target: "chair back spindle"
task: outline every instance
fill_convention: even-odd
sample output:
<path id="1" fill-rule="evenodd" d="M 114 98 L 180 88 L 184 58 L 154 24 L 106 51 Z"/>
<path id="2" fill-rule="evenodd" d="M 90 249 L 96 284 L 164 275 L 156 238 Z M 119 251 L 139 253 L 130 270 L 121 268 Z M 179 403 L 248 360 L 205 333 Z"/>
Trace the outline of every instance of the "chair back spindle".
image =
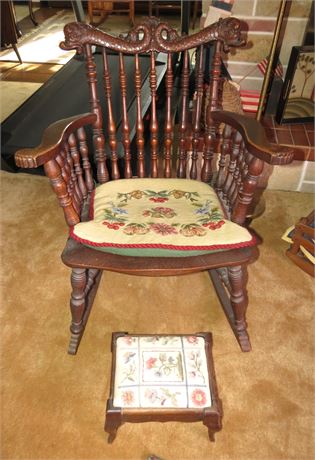
<path id="1" fill-rule="evenodd" d="M 195 97 L 193 114 L 192 125 L 192 161 L 190 173 L 190 179 L 197 179 L 197 167 L 198 151 L 200 134 L 200 130 L 201 114 L 203 94 L 204 80 L 203 64 L 204 56 L 204 48 L 202 44 L 197 51 L 196 49 L 197 56 L 196 63 L 196 68 L 195 77 L 196 81 L 195 90 Z"/>
<path id="2" fill-rule="evenodd" d="M 150 59 L 150 78 L 151 100 L 151 108 L 150 127 L 150 131 L 151 139 L 150 137 L 151 155 L 151 171 L 150 173 L 152 178 L 158 177 L 158 132 L 157 109 L 157 104 L 156 106 L 157 98 L 156 94 L 157 86 L 157 81 L 155 61 L 155 52 L 151 50 Z"/>
<path id="3" fill-rule="evenodd" d="M 188 50 L 185 50 L 183 54 L 183 65 L 181 77 L 181 108 L 180 112 L 179 135 L 179 155 L 178 172 L 177 174 L 179 178 L 186 178 L 186 170 L 187 154 L 186 143 L 188 124 L 188 109 L 189 103 L 188 99 L 189 93 L 189 57 Z"/>
<path id="4" fill-rule="evenodd" d="M 144 150 L 144 146 L 145 142 L 144 137 L 144 126 L 142 116 L 141 90 L 141 72 L 139 60 L 139 56 L 137 53 L 135 56 L 135 70 L 134 79 L 135 83 L 136 103 L 136 134 L 137 156 L 137 177 L 141 178 L 145 177 L 145 166 L 144 159 L 145 155 Z"/>
<path id="5" fill-rule="evenodd" d="M 97 165 L 97 179 L 99 183 L 106 183 L 109 179 L 109 173 L 106 164 L 105 141 L 103 131 L 103 117 L 97 90 L 97 78 L 96 65 L 94 61 L 91 46 L 90 44 L 86 44 L 85 47 L 87 78 L 90 90 L 90 97 L 91 111 L 96 114 L 97 118 L 93 126 L 93 138 L 95 150 L 95 157 Z"/>
<path id="6" fill-rule="evenodd" d="M 122 53 L 119 53 L 119 72 L 121 93 L 122 103 L 122 141 L 124 148 L 125 167 L 124 174 L 124 178 L 131 178 L 132 174 L 131 167 L 131 162 L 130 139 L 130 128 L 128 119 L 127 106 L 127 81 L 124 62 L 124 58 Z"/>
<path id="7" fill-rule="evenodd" d="M 167 67 L 165 83 L 166 89 L 166 110 L 165 123 L 164 140 L 165 153 L 164 176 L 167 178 L 171 177 L 171 154 L 173 139 L 173 134 L 172 101 L 173 78 L 172 63 L 172 57 L 171 53 L 168 53 L 167 58 Z"/>
<path id="8" fill-rule="evenodd" d="M 204 160 L 201 175 L 202 181 L 207 182 L 211 181 L 213 176 L 212 163 L 214 156 L 216 134 L 217 128 L 211 118 L 211 111 L 223 107 L 219 98 L 219 92 L 221 69 L 221 64 L 222 44 L 220 40 L 215 42 L 214 54 L 212 64 L 210 71 L 210 99 L 207 110 L 206 118 L 205 139 Z"/>
<path id="9" fill-rule="evenodd" d="M 109 138 L 108 142 L 110 150 L 111 156 L 111 174 L 113 179 L 119 179 L 120 176 L 118 168 L 117 144 L 116 135 L 116 127 L 113 114 L 112 99 L 111 92 L 112 94 L 111 79 L 108 64 L 108 59 L 105 47 L 102 51 L 103 57 L 103 62 L 104 70 L 103 75 L 105 94 L 107 105 L 107 116 L 108 138 Z"/>

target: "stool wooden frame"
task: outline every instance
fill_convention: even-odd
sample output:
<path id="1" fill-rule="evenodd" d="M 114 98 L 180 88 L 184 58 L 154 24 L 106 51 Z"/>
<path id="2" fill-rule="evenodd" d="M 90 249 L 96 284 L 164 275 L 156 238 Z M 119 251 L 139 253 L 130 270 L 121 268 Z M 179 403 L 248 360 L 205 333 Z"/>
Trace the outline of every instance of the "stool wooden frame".
<path id="1" fill-rule="evenodd" d="M 111 346 L 112 356 L 112 364 L 110 394 L 106 408 L 105 431 L 109 434 L 108 439 L 108 443 L 112 443 L 116 436 L 119 427 L 127 422 L 133 423 L 150 422 L 154 421 L 163 422 L 171 421 L 190 422 L 202 421 L 207 428 L 210 441 L 215 442 L 214 434 L 222 429 L 222 424 L 221 422 L 223 414 L 221 399 L 219 399 L 212 355 L 212 334 L 209 332 L 201 332 L 194 334 L 157 334 L 157 336 L 175 336 L 182 337 L 192 335 L 204 338 L 209 380 L 209 386 L 211 395 L 212 403 L 211 407 L 193 408 L 167 408 L 163 409 L 151 408 L 127 408 L 115 407 L 113 403 L 114 399 L 114 393 L 116 362 L 116 342 L 119 337 L 128 336 L 128 332 L 116 332 L 112 334 L 112 342 Z M 137 337 L 154 336 L 154 334 L 132 334 L 133 337 Z"/>

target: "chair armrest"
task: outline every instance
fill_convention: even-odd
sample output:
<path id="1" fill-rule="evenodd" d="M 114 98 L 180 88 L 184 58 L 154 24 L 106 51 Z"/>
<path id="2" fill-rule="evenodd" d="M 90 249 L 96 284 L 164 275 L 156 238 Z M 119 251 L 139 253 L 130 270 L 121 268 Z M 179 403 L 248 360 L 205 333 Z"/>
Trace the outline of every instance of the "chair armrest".
<path id="1" fill-rule="evenodd" d="M 242 134 L 247 150 L 256 157 L 272 165 L 281 165 L 288 164 L 293 160 L 294 150 L 289 148 L 271 144 L 268 140 L 266 136 L 264 127 L 255 119 L 247 116 L 226 111 L 221 111 L 210 111 L 210 118 L 216 122 L 222 122 L 231 126 L 237 130 Z"/>
<path id="2" fill-rule="evenodd" d="M 30 148 L 18 150 L 15 154 L 15 162 L 18 167 L 27 168 L 35 168 L 47 162 L 52 159 L 58 154 L 59 148 L 69 135 L 76 130 L 86 125 L 93 124 L 96 120 L 96 115 L 91 113 L 85 113 L 87 114 L 78 115 L 60 120 L 52 124 L 44 131 L 41 143 L 40 145 L 34 148 Z"/>

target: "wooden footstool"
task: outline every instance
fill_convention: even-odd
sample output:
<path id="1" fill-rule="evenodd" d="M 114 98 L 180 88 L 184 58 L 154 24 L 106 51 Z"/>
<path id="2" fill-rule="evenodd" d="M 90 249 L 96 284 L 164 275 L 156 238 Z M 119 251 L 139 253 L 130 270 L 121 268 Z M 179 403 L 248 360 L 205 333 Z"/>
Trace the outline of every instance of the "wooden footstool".
<path id="1" fill-rule="evenodd" d="M 210 333 L 198 333 L 191 335 L 130 335 L 126 333 L 119 332 L 112 335 L 112 351 L 113 357 L 110 396 L 107 402 L 105 426 L 105 431 L 109 433 L 108 442 L 112 443 L 116 436 L 118 428 L 125 422 L 168 421 L 178 421 L 189 422 L 202 421 L 207 427 L 210 440 L 214 442 L 214 432 L 221 430 L 222 408 L 221 402 L 218 396 L 211 350 L 212 346 L 212 337 Z"/>

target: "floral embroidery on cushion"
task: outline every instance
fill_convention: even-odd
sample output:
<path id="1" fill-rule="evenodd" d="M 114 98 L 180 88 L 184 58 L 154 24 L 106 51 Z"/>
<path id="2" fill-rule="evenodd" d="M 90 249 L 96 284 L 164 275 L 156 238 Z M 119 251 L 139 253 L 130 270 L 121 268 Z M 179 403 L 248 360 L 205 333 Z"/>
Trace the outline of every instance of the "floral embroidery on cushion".
<path id="1" fill-rule="evenodd" d="M 188 359 L 189 359 L 188 364 L 190 368 L 189 377 L 194 379 L 198 377 L 200 377 L 203 382 L 205 382 L 205 378 L 201 370 L 202 362 L 199 351 L 194 351 L 189 354 Z"/>
<path id="2" fill-rule="evenodd" d="M 206 229 L 201 226 L 197 224 L 189 224 L 185 225 L 182 225 L 181 228 L 180 232 L 183 236 L 187 237 L 200 236 L 204 236 L 206 233 Z"/>
<path id="3" fill-rule="evenodd" d="M 173 381 L 183 381 L 184 377 L 184 372 L 183 367 L 182 356 L 180 352 L 173 352 L 169 353 L 161 352 L 159 353 L 155 352 L 154 355 L 149 356 L 149 358 L 145 360 L 145 365 L 143 377 L 147 381 L 154 379 L 157 380 L 166 378 Z M 144 353 L 144 356 L 148 353 Z"/>
<path id="4" fill-rule="evenodd" d="M 193 403 L 197 406 L 201 406 L 199 407 L 205 406 L 207 399 L 206 395 L 204 391 L 200 389 L 195 389 L 191 394 L 191 399 Z"/>
<path id="5" fill-rule="evenodd" d="M 165 235 L 174 234 L 178 233 L 175 227 L 167 224 L 161 223 L 153 223 L 151 224 L 150 225 L 150 229 L 157 233 L 161 235 Z"/>
<path id="6" fill-rule="evenodd" d="M 226 219 L 214 190 L 207 184 L 192 180 L 184 179 L 121 179 L 100 185 L 95 191 L 91 200 L 91 220 L 78 223 L 70 231 L 71 237 L 82 243 L 105 251 L 109 248 L 116 248 L 115 252 L 124 254 L 134 252 L 137 256 L 141 254 L 142 249 L 150 249 L 153 255 L 160 255 L 160 249 L 166 250 L 160 256 L 168 255 L 169 251 L 180 251 L 179 255 L 183 256 L 185 250 L 190 251 L 211 251 L 241 247 L 252 246 L 256 244 L 255 239 L 248 230 Z M 145 255 L 150 253 L 146 250 Z"/>
<path id="7" fill-rule="evenodd" d="M 197 220 L 198 223 L 202 224 L 203 227 L 207 227 L 211 230 L 215 230 L 223 226 L 225 222 L 222 219 L 222 215 L 221 210 L 217 207 L 211 208 L 211 202 L 212 201 L 208 200 L 202 204 L 197 203 L 193 204 L 199 208 L 194 212 L 198 215 L 201 215 Z"/>
<path id="8" fill-rule="evenodd" d="M 203 224 L 204 227 L 208 227 L 211 230 L 215 230 L 220 228 L 225 224 L 224 220 L 221 220 L 217 222 L 208 222 Z"/>
<path id="9" fill-rule="evenodd" d="M 169 401 L 171 406 L 176 407 L 178 406 L 177 396 L 181 394 L 178 392 L 170 391 L 170 390 L 166 388 L 152 389 L 148 388 L 145 390 L 144 397 L 152 404 L 160 403 L 159 404 L 160 406 L 164 406 L 167 401 Z"/>
<path id="10" fill-rule="evenodd" d="M 164 190 L 155 192 L 151 190 L 146 190 L 142 191 L 140 190 L 136 190 L 131 192 L 125 193 L 118 193 L 117 197 L 122 203 L 126 203 L 133 198 L 140 199 L 143 197 L 147 197 L 151 201 L 161 203 L 168 201 L 170 196 L 172 196 L 176 199 L 185 198 L 192 202 L 196 201 L 200 196 L 198 192 L 190 192 L 179 190 Z"/>
<path id="11" fill-rule="evenodd" d="M 216 230 L 226 223 L 222 218 L 222 213 L 218 207 L 211 208 L 212 203 L 210 199 L 205 202 L 200 202 L 200 196 L 198 192 L 189 192 L 182 190 L 174 189 L 176 190 L 164 190 L 155 192 L 151 190 L 137 190 L 127 193 L 117 193 L 118 203 L 111 201 L 107 203 L 107 207 L 103 210 L 103 216 L 106 220 L 102 222 L 107 228 L 116 231 L 123 227 L 123 232 L 127 235 L 143 235 L 150 232 L 153 232 L 163 236 L 179 233 L 185 237 L 200 237 L 205 236 L 208 230 Z M 136 222 L 128 223 L 128 210 L 123 208 L 128 206 L 128 201 L 134 199 L 139 200 L 145 198 L 150 201 L 162 203 L 169 200 L 171 196 L 177 200 L 184 199 L 190 201 L 191 205 L 198 208 L 194 212 L 198 216 L 195 222 L 183 224 L 175 222 L 171 225 L 164 223 L 158 223 L 152 222 L 144 223 Z M 172 219 L 178 215 L 176 211 L 172 207 L 156 206 L 143 211 L 141 216 L 159 219 Z"/>
<path id="12" fill-rule="evenodd" d="M 196 335 L 172 336 L 156 336 L 128 336 L 133 339 L 127 341 L 128 337 L 119 337 L 116 342 L 116 361 L 114 389 L 114 405 L 118 407 L 163 407 L 200 408 L 211 404 L 211 394 L 209 386 L 208 369 L 204 338 Z"/>
<path id="13" fill-rule="evenodd" d="M 161 197 L 152 197 L 150 198 L 149 199 L 149 200 L 157 203 L 161 203 L 165 202 L 169 200 L 169 198 L 163 197 L 165 198 Z"/>
<path id="14" fill-rule="evenodd" d="M 122 337 L 121 336 L 121 340 L 125 343 L 123 344 L 128 345 L 130 346 L 137 343 L 137 338 L 132 336 L 128 336 L 130 335 Z"/>
<path id="15" fill-rule="evenodd" d="M 148 216 L 155 218 L 164 218 L 162 217 L 168 218 L 172 218 L 177 215 L 177 214 L 174 209 L 166 207 L 154 207 L 143 212 L 143 216 L 147 217 Z"/>
<path id="16" fill-rule="evenodd" d="M 128 235 L 141 234 L 145 234 L 149 232 L 151 230 L 144 224 L 140 224 L 132 223 L 127 225 L 126 225 L 123 230 L 124 233 Z"/>
<path id="17" fill-rule="evenodd" d="M 180 340 L 175 336 L 149 336 L 145 337 L 142 337 L 141 340 L 142 342 L 153 345 L 162 346 L 171 345 L 180 343 Z"/>
<path id="18" fill-rule="evenodd" d="M 186 339 L 189 344 L 198 344 L 198 337 L 196 336 L 187 336 Z"/>
<path id="19" fill-rule="evenodd" d="M 101 223 L 106 226 L 110 229 L 119 230 L 120 227 L 125 225 L 124 223 L 115 221 L 114 222 L 104 221 Z"/>
<path id="20" fill-rule="evenodd" d="M 124 371 L 123 373 L 124 375 L 121 381 L 122 384 L 126 381 L 128 381 L 135 382 L 135 378 L 136 368 L 135 359 L 136 353 L 134 352 L 127 352 L 123 354 L 124 366 Z"/>
<path id="21" fill-rule="evenodd" d="M 134 392 L 130 390 L 127 390 L 122 392 L 121 398 L 123 401 L 125 405 L 129 406 L 133 404 L 135 400 L 134 393 Z"/>

